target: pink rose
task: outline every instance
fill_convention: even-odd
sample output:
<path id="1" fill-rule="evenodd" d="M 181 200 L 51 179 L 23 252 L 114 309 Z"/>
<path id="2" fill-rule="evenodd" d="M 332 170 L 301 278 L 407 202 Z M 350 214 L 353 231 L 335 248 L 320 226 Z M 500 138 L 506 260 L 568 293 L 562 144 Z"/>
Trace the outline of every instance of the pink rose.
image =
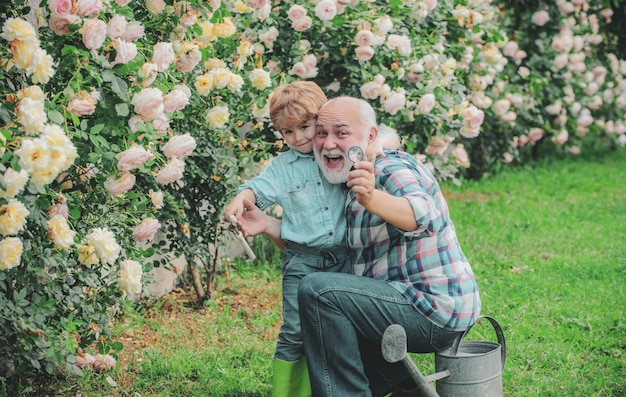
<path id="1" fill-rule="evenodd" d="M 115 4 L 116 3 L 121 7 L 123 7 L 129 4 L 132 0 L 115 0 Z"/>
<path id="2" fill-rule="evenodd" d="M 78 94 L 69 102 L 67 107 L 68 111 L 73 114 L 80 117 L 86 115 L 90 115 L 94 113 L 96 104 L 92 96 L 84 94 Z"/>
<path id="3" fill-rule="evenodd" d="M 358 60 L 362 62 L 367 61 L 373 58 L 375 52 L 374 49 L 370 46 L 358 46 L 355 50 L 356 56 Z"/>
<path id="4" fill-rule="evenodd" d="M 590 125 L 594 122 L 594 119 L 589 110 L 590 109 L 583 109 L 577 119 L 577 122 L 578 126 L 582 127 L 586 127 Z"/>
<path id="5" fill-rule="evenodd" d="M 517 115 L 515 111 L 509 111 L 499 117 L 502 122 L 509 123 L 514 121 L 517 119 Z"/>
<path id="6" fill-rule="evenodd" d="M 92 19 L 87 19 L 79 31 L 82 33 L 82 39 L 85 46 L 89 49 L 96 49 L 100 48 L 103 44 L 106 38 L 107 30 L 107 26 L 105 22 L 96 18 L 90 18 Z"/>
<path id="7" fill-rule="evenodd" d="M 574 12 L 574 8 L 575 9 L 573 4 L 567 1 L 559 1 L 561 2 L 557 2 L 558 7 L 560 12 L 563 14 L 568 14 Z"/>
<path id="8" fill-rule="evenodd" d="M 131 147 L 115 156 L 118 161 L 117 168 L 121 171 L 127 171 L 140 168 L 146 161 L 154 159 L 154 155 L 143 147 L 135 143 Z"/>
<path id="9" fill-rule="evenodd" d="M 161 209 L 163 206 L 164 197 L 164 193 L 161 191 L 156 191 L 156 192 L 151 189 L 150 189 L 148 194 L 154 207 L 157 209 Z"/>
<path id="10" fill-rule="evenodd" d="M 67 219 L 69 218 L 69 210 L 68 206 L 66 202 L 62 202 L 64 203 L 57 203 L 52 206 L 48 211 L 48 216 L 49 218 L 53 218 L 55 216 L 59 215 Z"/>
<path id="11" fill-rule="evenodd" d="M 567 58 L 567 54 L 558 54 L 554 59 L 554 67 L 556 67 L 558 69 L 563 69 L 569 62 L 569 60 Z"/>
<path id="12" fill-rule="evenodd" d="M 60 16 L 65 16 L 71 13 L 72 5 L 72 0 L 49 0 L 49 6 L 51 13 Z"/>
<path id="13" fill-rule="evenodd" d="M 560 131 L 558 135 L 554 136 L 552 139 L 553 142 L 558 145 L 562 145 L 568 141 L 569 135 L 567 130 L 564 129 Z"/>
<path id="14" fill-rule="evenodd" d="M 149 241 L 153 241 L 156 233 L 161 227 L 159 221 L 153 218 L 145 218 L 141 223 L 134 228 L 133 233 L 133 237 L 135 241 L 141 243 Z"/>
<path id="15" fill-rule="evenodd" d="M 502 99 L 497 101 L 496 101 L 493 106 L 493 110 L 496 115 L 501 116 L 505 114 L 509 109 L 511 105 L 511 102 L 507 99 Z"/>
<path id="16" fill-rule="evenodd" d="M 395 115 L 399 111 L 405 107 L 406 101 L 406 95 L 402 92 L 394 92 L 384 101 L 383 106 L 384 110 L 391 115 Z"/>
<path id="17" fill-rule="evenodd" d="M 431 112 L 431 111 L 434 107 L 436 103 L 436 99 L 434 95 L 435 94 L 429 93 L 423 95 L 420 99 L 418 103 L 417 108 L 420 114 L 427 114 Z"/>
<path id="18" fill-rule="evenodd" d="M 128 24 L 128 21 L 121 15 L 115 15 L 108 21 L 107 32 L 108 36 L 113 39 L 120 37 L 125 31 Z"/>
<path id="19" fill-rule="evenodd" d="M 572 146 L 572 147 L 565 148 L 567 149 L 565 150 L 571 154 L 575 155 L 579 155 L 581 152 L 581 151 L 580 147 L 576 146 Z"/>
<path id="20" fill-rule="evenodd" d="M 163 94 L 159 89 L 153 88 L 143 88 L 140 92 L 135 94 L 131 102 L 134 107 L 135 112 L 139 114 L 144 120 L 153 120 L 158 118 L 164 113 Z"/>
<path id="21" fill-rule="evenodd" d="M 135 41 L 144 36 L 145 32 L 145 28 L 139 21 L 133 21 L 128 23 L 124 32 L 119 38 L 125 41 L 130 42 Z"/>
<path id="22" fill-rule="evenodd" d="M 268 60 L 266 63 L 265 67 L 272 73 L 277 73 L 281 72 L 280 64 L 276 61 L 274 60 Z"/>
<path id="23" fill-rule="evenodd" d="M 277 38 L 279 33 L 277 29 L 273 26 L 268 29 L 268 31 L 259 35 L 259 40 L 264 44 L 266 48 L 271 49 L 273 48 L 273 44 Z"/>
<path id="24" fill-rule="evenodd" d="M 119 39 L 115 39 L 112 43 L 112 47 L 116 49 L 116 56 L 115 60 L 111 63 L 111 67 L 118 64 L 125 64 L 129 62 L 135 58 L 137 54 L 137 46 L 133 43 L 124 41 Z"/>
<path id="25" fill-rule="evenodd" d="M 158 69 L 156 64 L 152 63 L 144 63 L 138 72 L 138 76 L 140 79 L 140 87 L 145 88 L 152 84 L 152 83 L 156 78 L 158 73 Z"/>
<path id="26" fill-rule="evenodd" d="M 104 187 L 111 195 L 115 196 L 120 195 L 130 190 L 135 184 L 136 178 L 132 173 L 124 172 L 117 181 L 114 177 L 109 177 L 104 183 Z"/>
<path id="27" fill-rule="evenodd" d="M 163 97 L 164 108 L 164 112 L 170 113 L 178 111 L 186 107 L 189 103 L 190 95 L 182 89 L 175 88 Z"/>
<path id="28" fill-rule="evenodd" d="M 307 69 L 303 62 L 298 62 L 294 64 L 292 68 L 292 72 L 297 76 L 302 78 L 306 78 L 305 77 L 307 73 Z"/>
<path id="29" fill-rule="evenodd" d="M 195 139 L 188 133 L 185 134 L 172 136 L 169 140 L 163 147 L 163 152 L 168 159 L 174 158 L 182 159 L 187 156 L 191 154 L 196 147 L 196 143 Z"/>
<path id="30" fill-rule="evenodd" d="M 321 0 L 315 7 L 315 13 L 317 17 L 321 20 L 326 21 L 332 20 L 336 16 L 337 12 L 337 6 L 334 0 Z"/>
<path id="31" fill-rule="evenodd" d="M 77 8 L 77 13 L 79 16 L 96 15 L 101 11 L 102 5 L 101 0 L 78 0 L 76 4 Z"/>
<path id="32" fill-rule="evenodd" d="M 48 20 L 48 24 L 55 34 L 60 35 L 64 35 L 69 33 L 69 25 L 80 21 L 80 17 L 71 14 L 65 15 L 60 15 L 52 14 Z"/>
<path id="33" fill-rule="evenodd" d="M 468 154 L 463 145 L 459 144 L 460 145 L 457 145 L 453 152 L 453 154 L 455 158 L 458 165 L 462 167 L 467 168 L 470 166 L 470 162 Z"/>
<path id="34" fill-rule="evenodd" d="M 548 22 L 550 18 L 549 13 L 545 10 L 540 10 L 533 14 L 532 18 L 531 19 L 534 24 L 538 26 L 543 26 Z"/>
<path id="35" fill-rule="evenodd" d="M 481 126 L 484 119 L 484 112 L 480 110 L 473 106 L 471 106 L 462 111 L 462 115 L 464 118 L 464 122 L 468 127 L 473 128 L 477 128 Z"/>
<path id="36" fill-rule="evenodd" d="M 504 46 L 502 49 L 502 53 L 506 56 L 513 57 L 516 52 L 518 49 L 518 43 L 514 41 L 508 41 Z"/>
<path id="37" fill-rule="evenodd" d="M 443 155 L 446 151 L 449 145 L 452 141 L 452 138 L 441 138 L 437 136 L 433 136 L 428 146 L 425 151 L 428 155 Z"/>
<path id="38" fill-rule="evenodd" d="M 543 138 L 543 129 L 538 127 L 534 127 L 536 128 L 531 128 L 528 132 L 528 138 L 532 144 L 538 141 L 542 138 Z"/>
<path id="39" fill-rule="evenodd" d="M 168 131 L 170 127 L 169 120 L 165 115 L 163 115 L 151 121 L 151 123 L 155 130 L 160 133 L 164 133 Z"/>
<path id="40" fill-rule="evenodd" d="M 287 13 L 287 15 L 290 20 L 295 22 L 297 20 L 304 17 L 307 13 L 306 9 L 302 6 L 298 5 L 295 5 L 291 6 Z"/>
<path id="41" fill-rule="evenodd" d="M 192 71 L 198 64 L 202 58 L 202 54 L 199 49 L 197 45 L 193 45 L 188 47 L 185 52 L 179 53 L 178 57 L 180 57 L 176 63 L 176 67 L 179 72 L 186 73 Z"/>
<path id="42" fill-rule="evenodd" d="M 176 181 L 182 178 L 184 170 L 184 164 L 183 160 L 176 158 L 171 158 L 168 162 L 163 168 L 159 170 L 156 176 L 156 180 L 158 183 L 166 185 Z"/>
<path id="43" fill-rule="evenodd" d="M 307 30 L 311 27 L 312 23 L 312 19 L 308 16 L 304 16 L 304 17 L 298 19 L 292 22 L 292 27 L 295 31 L 302 32 Z"/>
<path id="44" fill-rule="evenodd" d="M 263 7 L 267 4 L 267 0 L 246 0 L 246 5 L 256 10 L 257 10 Z"/>
<path id="45" fill-rule="evenodd" d="M 459 131 L 462 136 L 466 138 L 474 138 L 479 135 L 479 129 L 483 122 L 484 118 L 484 112 L 480 110 L 474 106 L 470 106 L 460 112 L 460 113 L 463 118 L 463 124 L 460 131 Z"/>
<path id="46" fill-rule="evenodd" d="M 159 71 L 164 71 L 168 69 L 170 64 L 175 60 L 175 56 L 172 43 L 164 42 L 158 42 L 154 47 L 154 51 L 152 61 L 155 65 L 156 64 Z"/>
<path id="47" fill-rule="evenodd" d="M 356 34 L 355 39 L 355 43 L 359 46 L 372 46 L 376 41 L 374 34 L 371 31 L 367 30 L 361 30 Z"/>
<path id="48" fill-rule="evenodd" d="M 431 11 L 437 6 L 438 0 L 424 0 L 423 3 L 423 4 L 427 11 Z"/>

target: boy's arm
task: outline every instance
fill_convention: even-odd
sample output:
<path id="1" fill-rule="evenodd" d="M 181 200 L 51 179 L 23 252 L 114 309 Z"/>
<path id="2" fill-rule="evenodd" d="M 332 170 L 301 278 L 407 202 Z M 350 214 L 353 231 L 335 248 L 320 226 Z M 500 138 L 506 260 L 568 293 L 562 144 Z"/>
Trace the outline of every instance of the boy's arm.
<path id="1" fill-rule="evenodd" d="M 396 133 L 391 131 L 385 130 L 380 130 L 375 140 L 367 146 L 365 154 L 366 161 L 375 162 L 375 158 L 384 156 L 384 152 L 383 149 L 395 150 L 400 148 L 401 144 L 399 137 Z"/>

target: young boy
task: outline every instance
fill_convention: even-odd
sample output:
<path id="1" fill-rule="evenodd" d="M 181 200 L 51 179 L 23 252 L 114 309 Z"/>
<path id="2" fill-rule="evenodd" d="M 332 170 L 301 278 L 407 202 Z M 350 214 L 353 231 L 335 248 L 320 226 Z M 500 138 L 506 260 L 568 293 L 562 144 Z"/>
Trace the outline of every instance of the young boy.
<path id="1" fill-rule="evenodd" d="M 347 192 L 345 184 L 331 184 L 322 176 L 313 154 L 313 143 L 315 136 L 317 112 L 328 99 L 318 85 L 309 81 L 298 81 L 276 89 L 270 101 L 270 115 L 274 128 L 279 131 L 290 150 L 276 157 L 264 172 L 254 179 L 240 186 L 237 195 L 224 210 L 239 220 L 244 210 L 244 200 L 249 200 L 263 210 L 278 203 L 283 209 L 280 237 L 285 243 L 282 264 L 283 320 L 273 362 L 273 397 L 311 396 L 307 367 L 304 361 L 298 309 L 297 292 L 299 283 L 304 276 L 313 272 L 348 272 L 352 264 L 350 252 L 346 246 L 346 224 L 343 205 Z M 375 157 L 384 147 L 394 149 L 400 145 L 396 135 L 387 133 L 367 149 L 366 156 Z"/>

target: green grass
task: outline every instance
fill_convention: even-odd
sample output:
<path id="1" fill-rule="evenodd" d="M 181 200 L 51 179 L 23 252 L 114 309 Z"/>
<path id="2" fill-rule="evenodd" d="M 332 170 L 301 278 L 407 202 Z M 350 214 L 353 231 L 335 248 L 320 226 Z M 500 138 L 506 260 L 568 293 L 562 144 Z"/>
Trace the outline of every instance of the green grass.
<path id="1" fill-rule="evenodd" d="M 495 317 L 504 329 L 508 353 L 503 379 L 506 397 L 550 396 L 613 397 L 626 395 L 626 154 L 622 151 L 607 154 L 604 158 L 586 160 L 575 157 L 507 171 L 479 182 L 467 181 L 460 187 L 445 184 L 444 188 L 461 243 L 477 277 L 483 301 L 483 314 Z M 252 266 L 238 262 L 231 271 L 220 276 L 215 299 L 204 308 L 193 307 L 190 297 L 180 294 L 167 297 L 154 305 L 132 311 L 115 325 L 116 338 L 126 345 L 116 369 L 103 373 L 89 373 L 82 379 L 57 381 L 54 388 L 36 393 L 24 391 L 9 395 L 102 396 L 270 396 L 271 362 L 280 316 L 278 263 Z M 493 329 L 486 323 L 473 327 L 468 339 L 495 340 Z M 433 372 L 433 355 L 413 356 L 423 373 Z"/>

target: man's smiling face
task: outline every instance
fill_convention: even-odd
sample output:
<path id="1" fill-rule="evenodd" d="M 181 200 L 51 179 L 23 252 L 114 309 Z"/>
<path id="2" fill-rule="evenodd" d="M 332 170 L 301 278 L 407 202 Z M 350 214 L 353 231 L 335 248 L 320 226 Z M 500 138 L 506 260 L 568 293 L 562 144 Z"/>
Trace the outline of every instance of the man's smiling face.
<path id="1" fill-rule="evenodd" d="M 331 101 L 321 108 L 317 119 L 315 143 L 314 148 L 315 156 L 319 166 L 327 180 L 332 183 L 343 183 L 347 181 L 347 176 L 350 171 L 352 164 L 347 155 L 348 149 L 353 146 L 358 146 L 365 150 L 370 138 L 368 129 L 361 120 L 361 109 L 359 102 L 350 98 L 338 98 Z"/>

